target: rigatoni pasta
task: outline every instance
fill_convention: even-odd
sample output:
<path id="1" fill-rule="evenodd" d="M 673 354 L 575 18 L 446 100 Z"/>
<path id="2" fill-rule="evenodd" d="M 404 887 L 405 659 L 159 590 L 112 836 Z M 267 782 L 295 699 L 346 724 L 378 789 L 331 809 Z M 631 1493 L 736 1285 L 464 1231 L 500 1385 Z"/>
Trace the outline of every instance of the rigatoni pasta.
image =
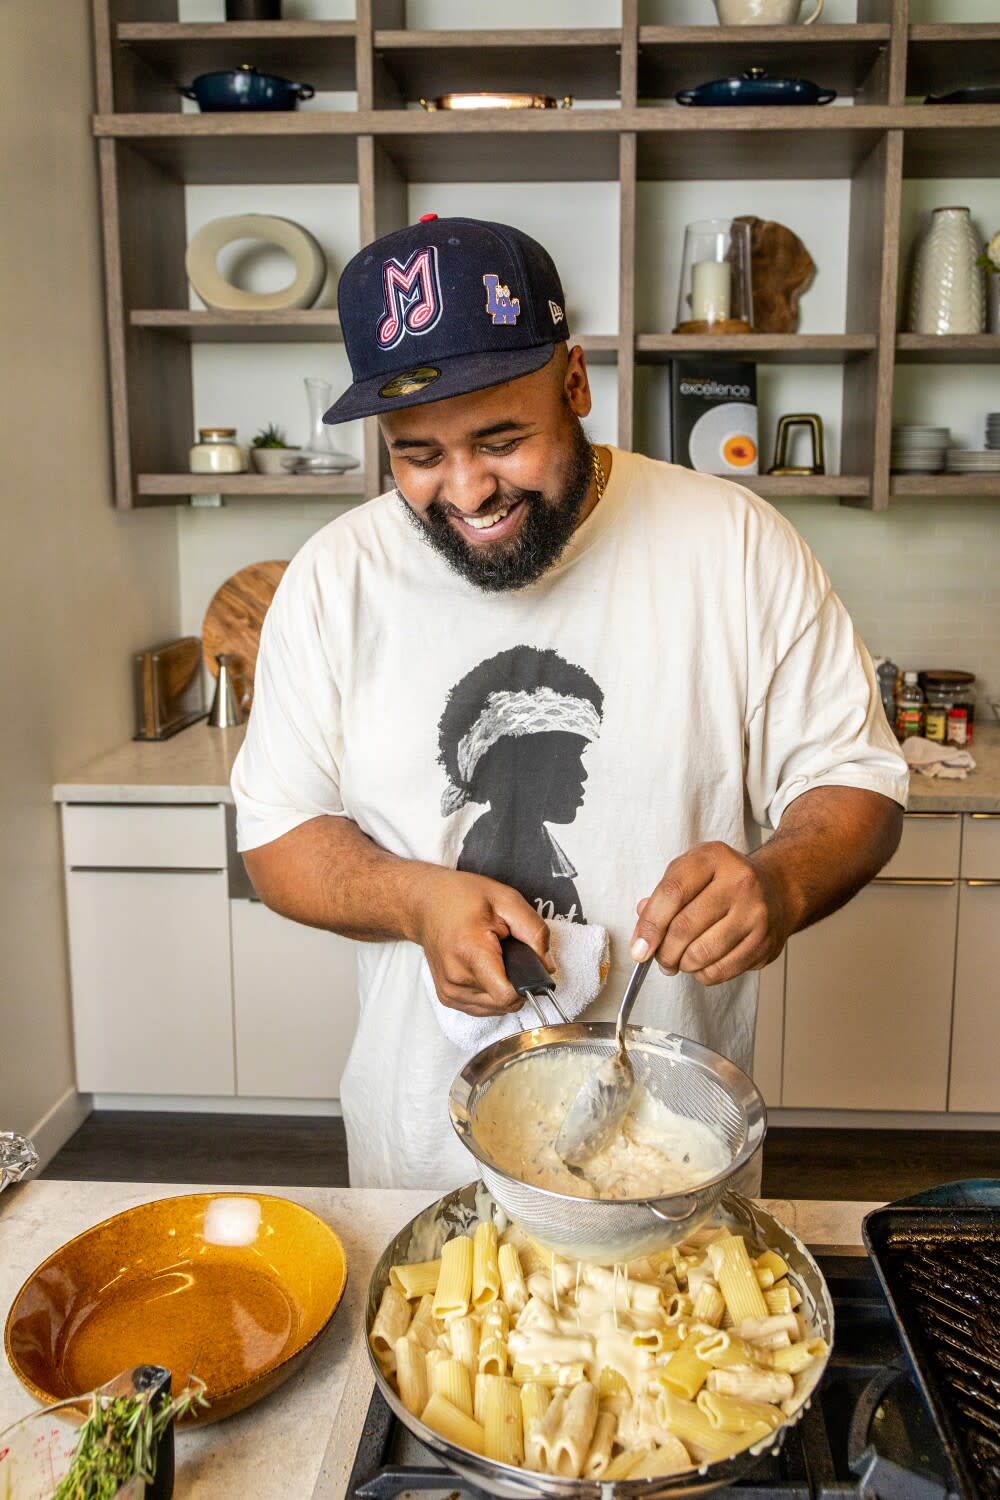
<path id="1" fill-rule="evenodd" d="M 807 1397 L 829 1348 L 801 1316 L 802 1296 L 783 1257 L 768 1248 L 755 1253 L 741 1236 L 719 1226 L 700 1229 L 688 1242 L 628 1266 L 607 1268 L 579 1265 L 548 1255 L 513 1227 L 500 1237 L 492 1224 L 480 1223 L 474 1235 L 458 1235 L 444 1244 L 440 1260 L 393 1268 L 371 1329 L 372 1353 L 407 1409 L 447 1441 L 507 1466 L 604 1482 L 680 1473 L 766 1442 Z"/>

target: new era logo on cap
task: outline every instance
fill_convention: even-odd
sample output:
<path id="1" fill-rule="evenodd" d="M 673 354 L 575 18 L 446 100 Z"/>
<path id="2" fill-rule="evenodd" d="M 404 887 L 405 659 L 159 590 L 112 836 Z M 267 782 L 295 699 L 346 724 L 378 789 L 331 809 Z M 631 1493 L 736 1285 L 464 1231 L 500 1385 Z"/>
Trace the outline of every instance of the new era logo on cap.
<path id="1" fill-rule="evenodd" d="M 343 270 L 338 293 L 341 326 L 355 381 L 324 417 L 333 423 L 427 401 L 442 400 L 508 381 L 541 368 L 551 357 L 554 344 L 568 337 L 563 294 L 556 267 L 542 246 L 518 229 L 493 222 L 431 216 L 366 246 Z"/>

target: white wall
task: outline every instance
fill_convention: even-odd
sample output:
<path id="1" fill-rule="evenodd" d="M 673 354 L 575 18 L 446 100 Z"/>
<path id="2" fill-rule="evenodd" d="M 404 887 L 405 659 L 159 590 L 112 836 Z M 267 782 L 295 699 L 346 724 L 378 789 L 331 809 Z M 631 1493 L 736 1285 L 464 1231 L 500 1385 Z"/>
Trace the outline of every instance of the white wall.
<path id="1" fill-rule="evenodd" d="M 5 208 L 0 280 L 4 430 L 0 612 L 0 788 L 0 1127 L 33 1133 L 45 1152 L 72 1119 L 73 1081 L 59 832 L 50 786 L 77 765 L 129 737 L 133 727 L 129 657 L 133 651 L 175 633 L 178 580 L 175 518 L 171 511 L 126 515 L 112 509 L 97 180 L 89 120 L 93 105 L 89 9 L 81 5 L 39 6 L 31 0 L 8 0 L 0 9 L 0 45 L 7 68 L 1 153 Z"/>

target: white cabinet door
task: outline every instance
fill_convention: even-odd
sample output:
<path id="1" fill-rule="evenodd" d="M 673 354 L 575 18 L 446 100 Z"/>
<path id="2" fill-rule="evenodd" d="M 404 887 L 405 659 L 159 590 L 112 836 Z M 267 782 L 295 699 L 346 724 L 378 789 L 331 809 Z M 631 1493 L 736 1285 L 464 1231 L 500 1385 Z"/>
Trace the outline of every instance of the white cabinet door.
<path id="1" fill-rule="evenodd" d="M 965 881 L 960 890 L 950 1084 L 948 1106 L 951 1111 L 1000 1112 L 1000 1070 L 997 1065 L 1000 1045 L 1000 878 Z"/>
<path id="2" fill-rule="evenodd" d="M 782 1099 L 783 1107 L 913 1111 L 946 1109 L 958 890 L 956 880 L 886 881 L 872 883 L 841 911 L 790 939 L 787 958 Z"/>
<path id="3" fill-rule="evenodd" d="M 67 872 L 68 919 L 78 1088 L 84 1091 L 192 1095 L 230 1095 L 235 1092 L 227 878 L 224 870 L 186 873 L 76 869 Z"/>
<path id="4" fill-rule="evenodd" d="M 336 1098 L 356 1026 L 358 1012 L 355 946 L 350 940 L 282 918 L 257 901 L 232 900 L 231 911 L 238 1095 L 277 1098 Z"/>
<path id="5" fill-rule="evenodd" d="M 785 990 L 785 953 L 761 972 L 753 1069 L 753 1077 L 768 1107 L 773 1108 L 782 1104 L 782 1062 Z"/>

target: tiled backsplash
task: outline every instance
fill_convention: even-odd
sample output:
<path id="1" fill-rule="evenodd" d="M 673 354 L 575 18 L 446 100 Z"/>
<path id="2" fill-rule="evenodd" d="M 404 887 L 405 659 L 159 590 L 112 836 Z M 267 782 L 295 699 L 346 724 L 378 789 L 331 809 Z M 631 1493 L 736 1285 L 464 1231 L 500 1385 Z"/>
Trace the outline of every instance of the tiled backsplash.
<path id="1" fill-rule="evenodd" d="M 977 695 L 981 715 L 989 714 L 988 703 L 1000 699 L 1000 518 L 996 501 L 935 498 L 908 501 L 893 499 L 889 513 L 875 514 L 807 501 L 783 503 L 780 510 L 794 523 L 822 562 L 872 653 L 890 657 L 902 668 L 942 667 L 973 671 L 977 677 Z"/>

